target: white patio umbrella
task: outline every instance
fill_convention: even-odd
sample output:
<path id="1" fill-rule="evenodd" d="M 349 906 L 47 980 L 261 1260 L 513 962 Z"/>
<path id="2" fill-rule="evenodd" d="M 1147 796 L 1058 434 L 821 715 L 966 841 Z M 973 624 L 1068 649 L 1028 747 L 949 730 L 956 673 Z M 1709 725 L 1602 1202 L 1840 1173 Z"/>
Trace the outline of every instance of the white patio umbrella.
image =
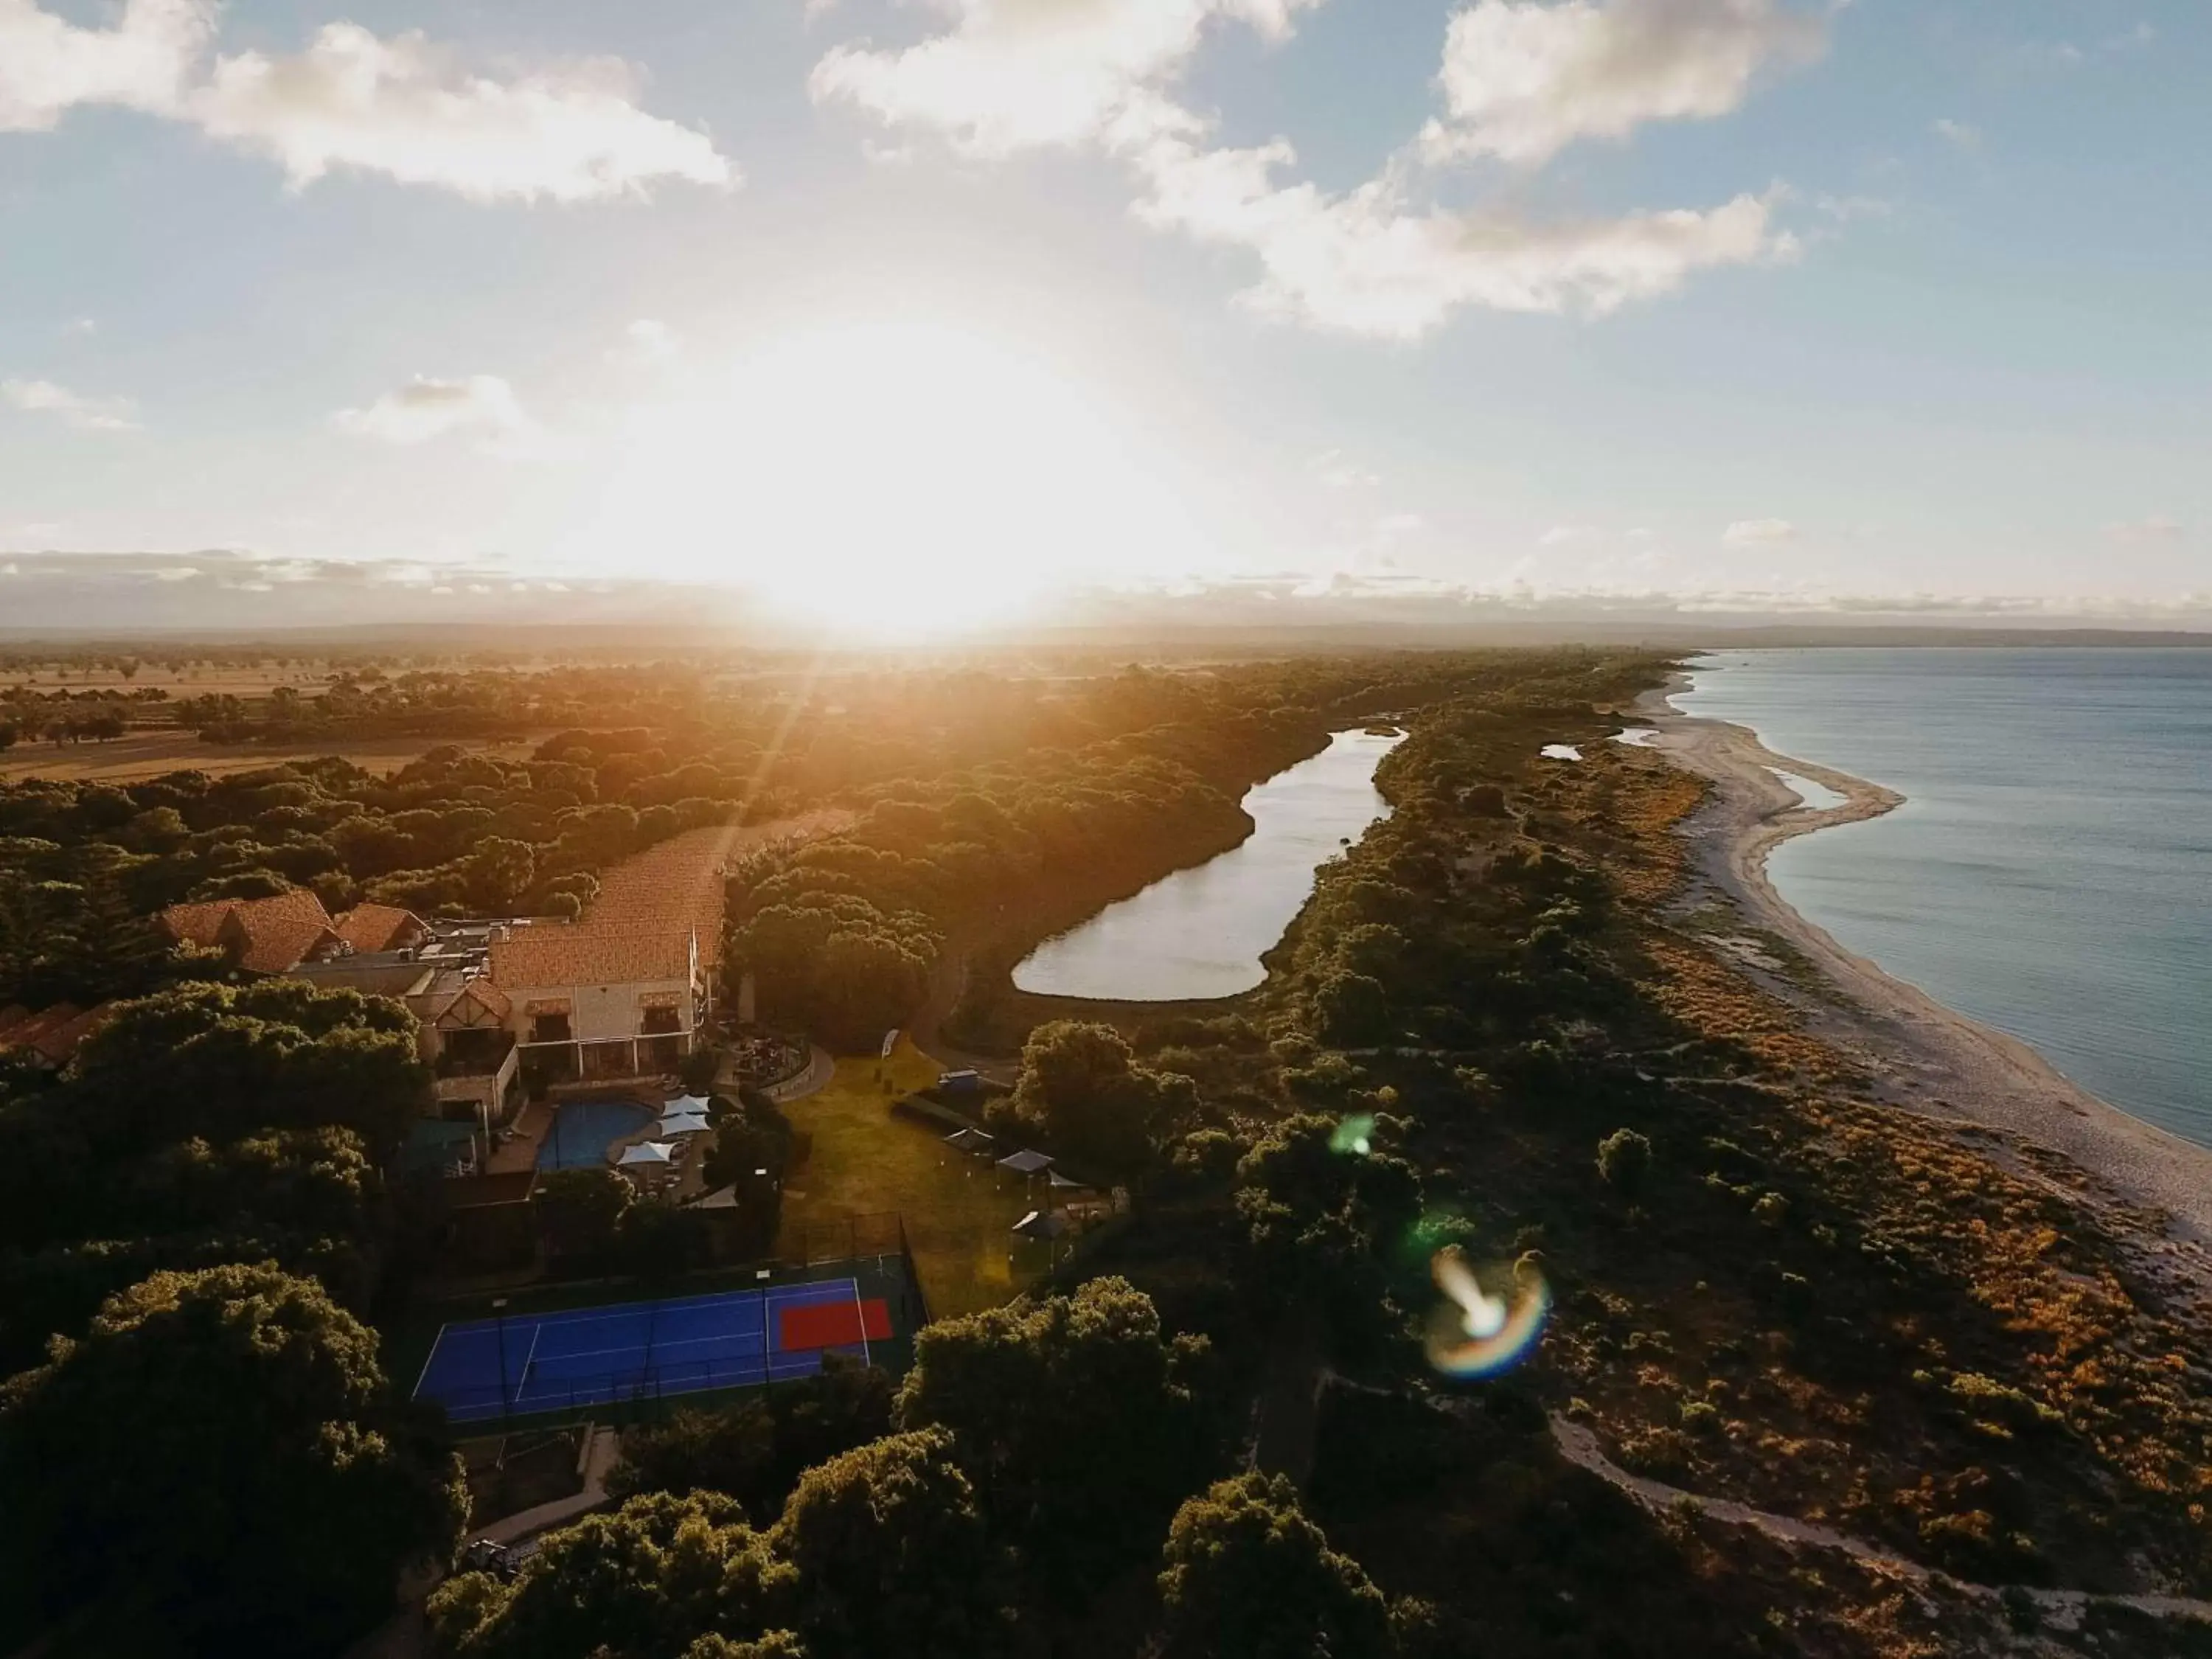
<path id="1" fill-rule="evenodd" d="M 712 1127 L 706 1118 L 696 1114 L 672 1114 L 660 1118 L 655 1127 L 655 1134 L 664 1139 L 709 1133 Z"/>
<path id="2" fill-rule="evenodd" d="M 656 1168 L 665 1169 L 671 1166 L 673 1148 L 667 1144 L 651 1141 L 636 1143 L 624 1150 L 617 1162 L 618 1167 L 651 1170 Z"/>
<path id="3" fill-rule="evenodd" d="M 662 1115 L 665 1117 L 690 1115 L 705 1115 L 710 1109 L 710 1102 L 704 1097 L 687 1093 L 668 1102 L 665 1104 Z"/>

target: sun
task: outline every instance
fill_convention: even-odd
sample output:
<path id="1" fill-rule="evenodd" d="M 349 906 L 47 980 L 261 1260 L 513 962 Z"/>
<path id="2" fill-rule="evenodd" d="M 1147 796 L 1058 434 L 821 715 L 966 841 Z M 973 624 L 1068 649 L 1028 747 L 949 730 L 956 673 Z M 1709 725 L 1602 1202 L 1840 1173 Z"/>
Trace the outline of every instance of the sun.
<path id="1" fill-rule="evenodd" d="M 601 538 L 620 547 L 619 570 L 741 589 L 793 621 L 877 637 L 947 633 L 1017 617 L 1055 589 L 1170 580 L 1194 568 L 1198 540 L 1164 466 L 1128 422 L 1084 384 L 1036 357 L 969 331 L 903 322 L 855 325 L 783 336 L 740 356 L 687 394 L 638 415 L 603 506 Z"/>

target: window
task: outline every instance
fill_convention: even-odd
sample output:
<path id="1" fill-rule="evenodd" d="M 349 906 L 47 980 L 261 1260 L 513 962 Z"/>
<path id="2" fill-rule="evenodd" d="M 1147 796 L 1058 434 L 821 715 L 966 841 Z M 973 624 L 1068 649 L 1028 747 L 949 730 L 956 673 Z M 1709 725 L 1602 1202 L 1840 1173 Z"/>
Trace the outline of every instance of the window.
<path id="1" fill-rule="evenodd" d="M 540 1013 L 531 1016 L 530 1041 L 534 1043 L 552 1042 L 567 1042 L 573 1040 L 570 1017 L 567 1012 L 554 1013 Z"/>

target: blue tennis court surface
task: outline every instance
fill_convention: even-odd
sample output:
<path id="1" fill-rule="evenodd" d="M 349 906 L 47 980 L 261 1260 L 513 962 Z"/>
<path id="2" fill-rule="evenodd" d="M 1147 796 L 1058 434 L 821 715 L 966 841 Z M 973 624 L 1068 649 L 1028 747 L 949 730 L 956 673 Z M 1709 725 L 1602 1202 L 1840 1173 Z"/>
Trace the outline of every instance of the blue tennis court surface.
<path id="1" fill-rule="evenodd" d="M 441 1329 L 413 1393 L 416 1400 L 441 1404 L 453 1422 L 568 1410 L 576 1407 L 763 1384 L 813 1375 L 830 1351 L 867 1358 L 867 1330 L 881 1318 L 882 1303 L 863 1304 L 856 1279 L 843 1279 L 708 1295 L 446 1324 Z M 824 1346 L 787 1347 L 786 1328 L 846 1333 L 857 1340 Z"/>

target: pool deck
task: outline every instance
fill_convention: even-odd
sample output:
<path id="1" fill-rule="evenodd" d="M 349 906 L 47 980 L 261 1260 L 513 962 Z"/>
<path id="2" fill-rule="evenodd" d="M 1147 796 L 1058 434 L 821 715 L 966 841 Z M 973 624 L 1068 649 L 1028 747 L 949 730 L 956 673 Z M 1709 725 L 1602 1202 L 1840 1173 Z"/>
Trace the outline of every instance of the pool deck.
<path id="1" fill-rule="evenodd" d="M 494 1147 L 486 1172 L 491 1174 L 520 1173 L 537 1169 L 539 1148 L 551 1132 L 555 1103 L 534 1102 L 527 1103 L 515 1118 L 513 1138 Z M 673 1191 L 679 1200 L 688 1200 L 703 1191 L 702 1164 L 706 1153 L 714 1142 L 712 1135 L 698 1139 L 693 1151 L 680 1167 Z M 610 1153 L 616 1156 L 627 1146 L 650 1138 L 650 1123 L 632 1134 L 619 1139 L 611 1145 Z M 652 1109 L 651 1103 L 630 1093 L 615 1093 L 605 1097 Z"/>

